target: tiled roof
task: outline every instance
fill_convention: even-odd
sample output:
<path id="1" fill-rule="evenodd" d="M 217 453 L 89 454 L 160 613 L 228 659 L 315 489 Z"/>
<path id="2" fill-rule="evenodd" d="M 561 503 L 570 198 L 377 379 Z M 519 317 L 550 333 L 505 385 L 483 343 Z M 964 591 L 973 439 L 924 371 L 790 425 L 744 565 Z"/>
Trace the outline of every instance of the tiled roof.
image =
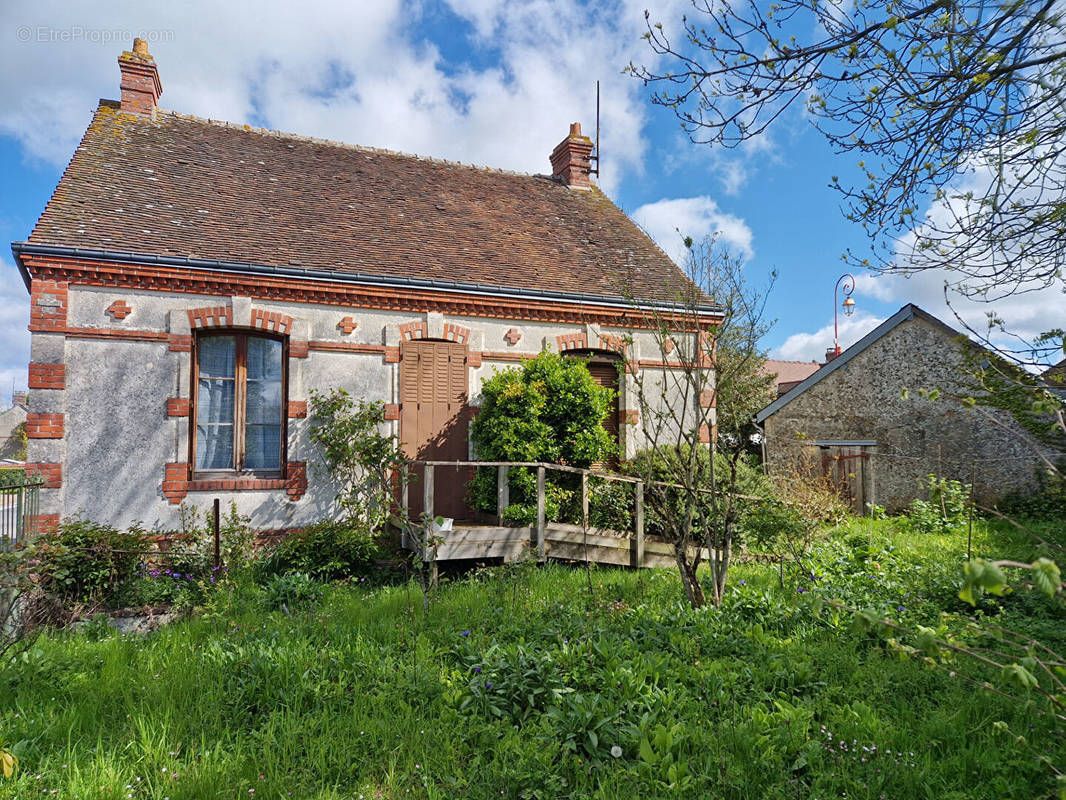
<path id="1" fill-rule="evenodd" d="M 773 375 L 778 385 L 795 383 L 803 380 L 818 370 L 821 366 L 818 362 L 810 361 L 788 361 L 767 359 L 760 372 L 765 375 Z"/>
<path id="2" fill-rule="evenodd" d="M 575 191 L 548 177 L 511 173 L 285 134 L 160 111 L 155 119 L 119 111 L 115 102 L 102 101 L 72 160 L 28 241 L 35 244 L 359 273 L 372 275 L 485 284 L 529 290 L 570 292 L 653 301 L 674 301 L 689 283 L 673 262 L 599 190 Z"/>

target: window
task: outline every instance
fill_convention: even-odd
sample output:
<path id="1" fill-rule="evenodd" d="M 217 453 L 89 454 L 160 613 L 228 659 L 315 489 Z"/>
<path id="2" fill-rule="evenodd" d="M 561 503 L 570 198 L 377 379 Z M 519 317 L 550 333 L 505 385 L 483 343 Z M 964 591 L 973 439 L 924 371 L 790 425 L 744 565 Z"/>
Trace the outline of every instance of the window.
<path id="1" fill-rule="evenodd" d="M 285 365 L 283 340 L 241 333 L 228 332 L 198 335 L 196 350 L 196 405 L 194 435 L 195 470 L 199 472 L 219 472 L 280 473 L 283 465 L 284 436 Z"/>

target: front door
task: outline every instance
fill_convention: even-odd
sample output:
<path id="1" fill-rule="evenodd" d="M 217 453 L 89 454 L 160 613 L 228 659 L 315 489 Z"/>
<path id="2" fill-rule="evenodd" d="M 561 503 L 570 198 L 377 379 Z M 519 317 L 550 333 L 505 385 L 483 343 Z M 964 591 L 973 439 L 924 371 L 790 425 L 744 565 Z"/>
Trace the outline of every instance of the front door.
<path id="1" fill-rule="evenodd" d="M 468 362 L 467 345 L 453 342 L 432 340 L 412 340 L 401 343 L 400 382 L 400 437 L 404 452 L 411 459 L 435 461 L 466 460 L 468 456 L 467 439 Z M 469 470 L 439 468 L 435 470 L 433 514 L 461 519 L 465 513 L 464 497 Z M 409 491 L 410 513 L 413 520 L 423 512 L 423 470 L 417 467 Z"/>

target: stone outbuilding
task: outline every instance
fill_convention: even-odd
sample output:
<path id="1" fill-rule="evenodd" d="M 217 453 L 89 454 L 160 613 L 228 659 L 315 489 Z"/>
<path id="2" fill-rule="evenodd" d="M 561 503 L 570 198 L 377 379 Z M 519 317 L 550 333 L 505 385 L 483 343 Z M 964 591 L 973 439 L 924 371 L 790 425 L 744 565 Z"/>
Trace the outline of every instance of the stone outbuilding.
<path id="1" fill-rule="evenodd" d="M 677 370 L 676 359 L 655 346 L 654 321 L 675 308 L 692 286 L 680 269 L 591 182 L 593 144 L 576 123 L 547 159 L 550 175 L 518 174 L 199 118 L 159 108 L 162 83 L 154 60 L 141 40 L 119 58 L 121 101 L 102 101 L 29 240 L 11 245 L 30 295 L 29 467 L 43 475 L 42 518 L 47 524 L 77 513 L 122 526 L 138 521 L 157 529 L 177 528 L 181 503 L 235 502 L 259 530 L 287 530 L 328 516 L 335 492 L 318 470 L 308 434 L 310 392 L 337 387 L 385 405 L 386 424 L 413 458 L 454 461 L 472 456 L 466 430 L 485 377 L 548 349 L 612 365 L 624 356 L 630 370 Z M 593 373 L 618 391 L 610 422 L 626 455 L 643 447 L 632 374 L 604 368 Z M 462 516 L 463 484 L 438 477 L 434 507 L 445 516 Z M 710 327 L 721 317 L 710 301 L 697 311 Z"/>
<path id="2" fill-rule="evenodd" d="M 872 502 L 897 511 L 915 498 L 925 496 L 921 488 L 929 473 L 974 484 L 978 500 L 990 503 L 1007 493 L 1033 488 L 1040 463 L 1037 454 L 1041 447 L 1007 414 L 987 407 L 973 408 L 960 400 L 972 392 L 964 388 L 964 349 L 981 348 L 938 319 L 910 303 L 850 347 L 760 411 L 755 420 L 765 433 L 765 458 L 769 474 L 793 472 L 828 476 L 854 500 L 858 512 Z"/>

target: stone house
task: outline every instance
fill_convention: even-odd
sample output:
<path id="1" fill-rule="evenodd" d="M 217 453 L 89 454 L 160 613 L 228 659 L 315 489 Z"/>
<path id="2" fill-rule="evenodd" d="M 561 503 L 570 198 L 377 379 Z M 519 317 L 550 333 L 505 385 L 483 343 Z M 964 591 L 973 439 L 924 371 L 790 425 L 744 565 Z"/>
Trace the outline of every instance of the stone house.
<path id="1" fill-rule="evenodd" d="M 261 531 L 296 528 L 328 515 L 335 489 L 315 470 L 307 420 L 309 392 L 337 387 L 385 404 L 387 425 L 412 457 L 444 461 L 471 457 L 467 426 L 485 376 L 548 349 L 612 364 L 624 354 L 630 369 L 658 371 L 674 368 L 653 344 L 652 314 L 668 313 L 691 284 L 674 263 L 590 181 L 593 144 L 576 123 L 550 154 L 551 175 L 518 174 L 198 118 L 159 108 L 161 78 L 144 42 L 120 56 L 121 101 L 102 101 L 29 240 L 11 245 L 31 299 L 29 463 L 46 478 L 41 510 L 46 524 L 78 513 L 123 526 L 137 520 L 159 529 L 177 527 L 181 502 L 235 501 Z M 600 368 L 597 377 L 617 389 L 617 406 L 610 420 L 625 454 L 642 447 L 632 377 Z M 462 515 L 462 481 L 437 479 L 435 508 L 450 516 Z M 698 311 L 711 325 L 720 316 L 709 302 Z"/>
<path id="2" fill-rule="evenodd" d="M 12 396 L 12 406 L 6 410 L 0 411 L 0 459 L 14 460 L 21 457 L 22 437 L 18 434 L 26 422 L 28 409 L 27 396 L 25 392 L 14 392 Z"/>
<path id="3" fill-rule="evenodd" d="M 878 327 L 761 410 L 755 417 L 765 434 L 765 459 L 769 473 L 800 472 L 829 475 L 854 501 L 858 512 L 871 502 L 896 511 L 924 493 L 920 487 L 930 473 L 974 484 L 978 500 L 990 503 L 1010 491 L 1023 491 L 1034 486 L 1040 446 L 1007 414 L 986 408 L 973 409 L 959 399 L 970 395 L 963 378 L 964 349 L 981 348 L 914 304 L 907 304 Z"/>

